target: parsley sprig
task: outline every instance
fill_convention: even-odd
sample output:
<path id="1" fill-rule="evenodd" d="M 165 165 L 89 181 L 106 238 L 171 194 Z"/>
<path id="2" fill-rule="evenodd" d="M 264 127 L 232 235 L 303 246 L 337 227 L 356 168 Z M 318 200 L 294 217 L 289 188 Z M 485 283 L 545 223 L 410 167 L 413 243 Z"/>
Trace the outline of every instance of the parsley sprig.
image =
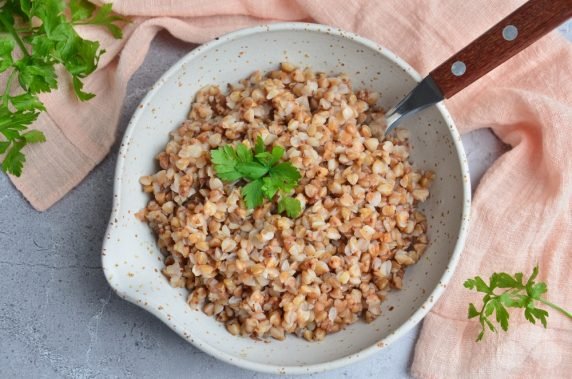
<path id="1" fill-rule="evenodd" d="M 301 214 L 301 205 L 299 200 L 286 196 L 297 186 L 301 176 L 298 170 L 289 162 L 280 162 L 285 152 L 281 146 L 274 146 L 271 151 L 267 151 L 262 138 L 258 136 L 254 149 L 250 149 L 241 142 L 234 147 L 228 144 L 211 151 L 211 159 L 217 176 L 226 183 L 241 180 L 249 182 L 240 189 L 247 208 L 252 209 L 261 205 L 265 199 L 272 200 L 279 192 L 278 213 L 286 212 L 289 217 L 295 218 Z"/>
<path id="2" fill-rule="evenodd" d="M 126 20 L 112 13 L 111 4 L 106 4 L 98 9 L 86 0 L 69 0 L 69 12 L 66 12 L 66 0 L 4 0 L 0 6 L 0 74 L 7 76 L 6 88 L 0 94 L 0 155 L 5 154 L 1 167 L 4 172 L 20 177 L 25 159 L 22 149 L 28 144 L 46 141 L 42 131 L 27 129 L 45 109 L 37 94 L 48 92 L 58 88 L 57 77 L 55 67 L 61 64 L 70 75 L 74 92 L 79 100 L 85 101 L 90 99 L 96 95 L 84 91 L 82 80 L 94 71 L 104 50 L 100 49 L 99 42 L 86 40 L 80 37 L 73 27 L 77 25 L 99 25 L 108 29 L 115 38 L 122 38 L 121 29 L 114 23 Z M 13 88 L 17 82 L 20 88 Z"/>
<path id="3" fill-rule="evenodd" d="M 535 303 L 540 302 L 572 319 L 572 313 L 550 302 L 541 296 L 547 292 L 547 283 L 535 282 L 539 270 L 537 265 L 528 280 L 524 283 L 522 272 L 511 275 L 507 273 L 493 273 L 488 284 L 479 276 L 466 280 L 464 286 L 469 289 L 485 294 L 483 298 L 483 305 L 479 311 L 473 303 L 469 304 L 468 313 L 468 319 L 478 317 L 481 327 L 481 331 L 476 338 L 477 342 L 482 339 L 487 328 L 495 333 L 496 329 L 489 317 L 495 314 L 496 321 L 505 332 L 509 328 L 509 314 L 506 308 L 523 308 L 525 318 L 534 325 L 538 319 L 546 329 L 548 313 L 546 310 L 537 307 Z M 497 289 L 505 289 L 500 293 L 495 293 Z"/>

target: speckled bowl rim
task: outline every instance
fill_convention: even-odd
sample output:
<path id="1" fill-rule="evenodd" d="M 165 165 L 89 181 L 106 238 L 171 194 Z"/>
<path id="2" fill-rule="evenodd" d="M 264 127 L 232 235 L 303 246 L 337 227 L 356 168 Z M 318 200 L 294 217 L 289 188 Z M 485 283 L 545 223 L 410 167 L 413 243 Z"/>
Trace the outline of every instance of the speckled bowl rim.
<path id="1" fill-rule="evenodd" d="M 243 368 L 271 374 L 307 374 L 321 372 L 338 368 L 363 360 L 391 344 L 409 331 L 424 318 L 443 293 L 459 260 L 468 232 L 471 196 L 468 164 L 460 136 L 449 113 L 443 104 L 439 102 L 436 106 L 447 125 L 454 145 L 461 168 L 463 188 L 463 209 L 458 237 L 447 267 L 435 289 L 431 293 L 428 298 L 410 318 L 389 335 L 376 343 L 356 353 L 324 363 L 307 365 L 285 366 L 257 363 L 221 351 L 209 344 L 183 335 L 176 327 L 174 321 L 167 319 L 167 315 L 150 306 L 146 306 L 137 298 L 122 288 L 116 288 L 108 278 L 114 269 L 106 257 L 113 252 L 108 237 L 112 228 L 112 221 L 118 217 L 120 207 L 125 158 L 130 140 L 143 113 L 141 106 L 136 109 L 123 138 L 115 170 L 113 208 L 103 245 L 102 265 L 106 278 L 115 292 L 122 298 L 147 310 L 196 347 L 205 352 L 227 363 Z M 186 62 L 231 40 L 254 34 L 275 31 L 309 31 L 333 35 L 355 41 L 378 52 L 401 68 L 419 83 L 421 76 L 412 67 L 394 53 L 370 40 L 349 32 L 331 26 L 309 23 L 288 22 L 256 26 L 235 31 L 215 39 L 196 48 L 183 57 L 165 73 L 153 86 L 140 104 L 148 104 L 165 81 L 177 73 Z"/>

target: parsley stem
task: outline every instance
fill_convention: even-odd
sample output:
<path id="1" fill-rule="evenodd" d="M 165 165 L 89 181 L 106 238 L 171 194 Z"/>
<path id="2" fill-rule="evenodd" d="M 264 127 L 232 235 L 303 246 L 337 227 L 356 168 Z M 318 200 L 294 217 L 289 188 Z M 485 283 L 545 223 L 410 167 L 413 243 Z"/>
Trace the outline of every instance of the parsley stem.
<path id="1" fill-rule="evenodd" d="M 556 305 L 542 298 L 538 298 L 537 300 L 554 309 L 560 312 L 569 318 L 572 319 L 572 313 L 571 313 Z"/>
<path id="2" fill-rule="evenodd" d="M 39 28 L 29 27 L 25 27 L 23 28 L 14 28 L 15 31 L 21 33 L 29 33 L 34 31 L 38 29 Z"/>
<path id="3" fill-rule="evenodd" d="M 3 106 L 7 106 L 8 104 L 8 100 L 12 85 L 12 82 L 15 76 L 16 72 L 16 70 L 13 70 L 8 78 L 7 82 L 6 83 L 6 88 L 2 98 L 2 102 Z"/>
<path id="4" fill-rule="evenodd" d="M 4 25 L 5 29 L 9 32 L 20 48 L 25 56 L 30 56 L 23 42 L 16 31 L 11 23 L 7 20 L 3 14 L 0 14 L 0 22 Z"/>
<path id="5" fill-rule="evenodd" d="M 89 20 L 85 21 L 82 21 L 72 22 L 72 25 L 76 26 L 79 25 L 98 25 L 101 23 L 94 23 L 93 21 Z"/>

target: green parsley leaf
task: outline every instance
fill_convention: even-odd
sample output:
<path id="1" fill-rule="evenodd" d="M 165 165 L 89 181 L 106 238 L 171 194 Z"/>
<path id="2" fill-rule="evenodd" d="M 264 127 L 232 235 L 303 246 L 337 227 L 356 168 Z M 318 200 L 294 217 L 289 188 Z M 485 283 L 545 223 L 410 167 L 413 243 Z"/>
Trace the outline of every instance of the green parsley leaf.
<path id="1" fill-rule="evenodd" d="M 495 301 L 494 303 L 496 312 L 496 321 L 500 324 L 502 329 L 506 332 L 508 330 L 508 326 L 509 314 L 506 309 L 499 301 Z"/>
<path id="2" fill-rule="evenodd" d="M 261 136 L 259 135 L 256 140 L 254 151 L 255 154 L 259 154 L 265 152 L 265 145 L 263 140 Z"/>
<path id="3" fill-rule="evenodd" d="M 235 150 L 229 145 L 222 147 L 215 150 L 211 150 L 211 161 L 213 164 L 215 171 L 221 180 L 226 182 L 230 182 L 235 181 L 242 178 L 242 174 L 236 170 L 236 166 L 238 159 Z"/>
<path id="4" fill-rule="evenodd" d="M 272 167 L 281 159 L 284 154 L 285 150 L 280 146 L 276 146 L 272 148 L 272 152 L 264 152 L 256 154 L 255 157 L 260 163 L 268 167 Z"/>
<path id="5" fill-rule="evenodd" d="M 491 287 L 494 288 L 515 288 L 519 285 L 516 279 L 506 273 L 494 273 L 491 277 Z"/>
<path id="6" fill-rule="evenodd" d="M 84 92 L 82 89 L 83 89 L 83 84 L 80 79 L 76 76 L 72 76 L 72 80 L 74 91 L 79 100 L 84 101 L 86 101 L 96 96 L 94 95 L 96 94 Z"/>
<path id="7" fill-rule="evenodd" d="M 264 166 L 257 162 L 248 162 L 244 163 L 239 161 L 236 165 L 236 170 L 241 173 L 243 177 L 250 180 L 254 180 L 258 179 L 262 177 L 268 173 L 268 167 Z"/>
<path id="8" fill-rule="evenodd" d="M 18 79 L 21 86 L 31 94 L 46 92 L 49 92 L 54 89 L 57 89 L 57 76 L 53 65 L 48 63 L 44 63 L 31 57 L 27 57 L 14 64 L 18 72 Z"/>
<path id="9" fill-rule="evenodd" d="M 538 266 L 535 266 L 533 269 L 533 271 L 526 284 L 527 287 L 533 285 L 536 278 L 538 276 L 539 270 Z"/>
<path id="10" fill-rule="evenodd" d="M 541 321 L 541 323 L 545 329 L 547 326 L 547 322 L 548 312 L 542 309 L 536 308 L 530 308 L 530 313 L 537 319 Z"/>
<path id="11" fill-rule="evenodd" d="M 270 171 L 270 175 L 275 183 L 276 187 L 280 188 L 284 192 L 289 192 L 298 185 L 298 182 L 301 177 L 300 172 L 289 162 L 284 162 L 276 165 L 272 167 Z"/>
<path id="12" fill-rule="evenodd" d="M 253 209 L 263 204 L 262 187 L 262 180 L 254 180 L 246 185 L 242 188 L 241 193 L 243 196 L 246 205 L 248 209 Z"/>
<path id="13" fill-rule="evenodd" d="M 517 282 L 520 287 L 524 286 L 523 281 L 523 273 L 516 273 L 514 276 L 515 281 Z"/>
<path id="14" fill-rule="evenodd" d="M 285 211 L 289 218 L 297 218 L 301 213 L 301 204 L 299 200 L 294 198 L 286 197 L 281 199 L 278 203 L 278 212 L 281 213 Z"/>
<path id="15" fill-rule="evenodd" d="M 35 130 L 31 130 L 21 135 L 26 141 L 28 143 L 32 143 L 45 142 L 46 140 L 45 136 L 42 131 Z"/>
<path id="16" fill-rule="evenodd" d="M 495 309 L 495 305 L 496 301 L 495 300 L 491 300 L 486 303 L 485 310 L 485 314 L 487 317 L 492 315 Z"/>
<path id="17" fill-rule="evenodd" d="M 45 142 L 45 136 L 39 131 L 27 129 L 45 109 L 37 94 L 51 91 L 58 88 L 56 65 L 62 65 L 71 76 L 74 90 L 79 100 L 89 100 L 93 95 L 83 91 L 82 79 L 94 72 L 103 53 L 98 42 L 83 39 L 75 30 L 73 25 L 95 24 L 104 26 L 117 36 L 121 35 L 121 29 L 112 23 L 127 21 L 122 17 L 111 13 L 111 4 L 106 4 L 96 11 L 97 7 L 86 0 L 44 0 L 40 1 L 24 0 L 5 0 L 0 7 L 0 73 L 4 73 L 7 79 L 0 100 L 0 150 L 4 155 L 2 163 L 2 171 L 19 176 L 25 160 L 22 150 L 27 143 Z M 20 88 L 14 88 L 14 79 L 18 82 Z M 69 4 L 69 13 L 65 10 Z"/>
<path id="18" fill-rule="evenodd" d="M 100 25 L 106 27 L 113 36 L 118 39 L 122 38 L 122 30 L 114 22 L 128 22 L 125 18 L 120 16 L 113 13 L 112 8 L 112 4 L 108 4 L 102 5 L 97 12 L 94 17 L 86 21 L 86 23 L 94 25 Z"/>
<path id="19" fill-rule="evenodd" d="M 464 287 L 468 289 L 472 289 L 476 287 L 475 280 L 473 279 L 467 279 L 464 283 Z"/>
<path id="20" fill-rule="evenodd" d="M 211 150 L 211 161 L 213 164 L 224 165 L 230 165 L 234 166 L 237 160 L 233 158 L 234 151 L 231 146 L 230 150 L 233 152 L 230 155 L 227 149 L 223 147 L 224 148 L 219 148 L 215 150 Z"/>
<path id="21" fill-rule="evenodd" d="M 97 67 L 101 54 L 105 52 L 99 49 L 99 42 L 87 41 L 80 39 L 76 39 L 75 36 L 68 36 L 69 38 L 63 40 L 56 45 L 57 53 L 61 58 L 66 69 L 72 76 L 76 76 L 83 78 L 92 73 Z"/>
<path id="22" fill-rule="evenodd" d="M 78 21 L 87 19 L 92 16 L 95 9 L 95 5 L 90 2 L 86 0 L 70 0 L 69 4 L 72 17 L 72 21 Z"/>
<path id="23" fill-rule="evenodd" d="M 52 56 L 52 52 L 55 48 L 55 41 L 51 40 L 48 36 L 44 34 L 39 34 L 41 35 L 36 35 L 30 38 L 30 42 L 35 56 L 45 62 L 50 62 L 54 63 L 55 61 L 54 57 Z"/>
<path id="24" fill-rule="evenodd" d="M 228 159 L 232 159 L 234 161 L 238 161 L 238 157 L 237 157 L 235 149 L 231 148 L 233 147 L 229 145 L 227 145 L 223 147 L 223 149 Z"/>
<path id="25" fill-rule="evenodd" d="M 0 141 L 0 154 L 4 154 L 8 148 L 10 146 L 11 142 L 7 141 Z"/>
<path id="26" fill-rule="evenodd" d="M 289 162 L 282 162 L 272 167 L 271 172 L 275 176 L 283 178 L 286 180 L 294 181 L 298 181 L 301 177 L 300 172 Z"/>
<path id="27" fill-rule="evenodd" d="M 479 341 L 483 339 L 487 327 L 494 332 L 495 328 L 489 317 L 495 314 L 495 319 L 504 331 L 508 331 L 510 315 L 507 308 L 524 308 L 524 317 L 534 325 L 538 319 L 546 329 L 548 312 L 535 306 L 535 302 L 542 303 L 572 319 L 571 313 L 541 297 L 548 290 L 545 283 L 536 283 L 535 280 L 540 270 L 536 266 L 525 285 L 523 281 L 523 273 L 517 273 L 513 275 L 505 273 L 492 273 L 488 286 L 479 276 L 464 281 L 464 286 L 469 289 L 484 293 L 482 307 L 479 311 L 473 303 L 469 303 L 468 314 L 469 319 L 478 317 L 482 329 L 475 340 Z M 505 289 L 500 293 L 496 293 L 495 289 Z"/>
<path id="28" fill-rule="evenodd" d="M 470 319 L 476 317 L 481 313 L 479 312 L 478 312 L 474 304 L 472 303 L 469 304 L 468 314 L 468 318 Z"/>
<path id="29" fill-rule="evenodd" d="M 232 182 L 238 180 L 242 178 L 242 174 L 237 171 L 233 168 L 231 168 L 227 166 L 219 166 L 217 170 L 217 168 L 215 168 L 217 175 L 222 181 L 227 182 Z"/>
<path id="30" fill-rule="evenodd" d="M 254 156 L 259 163 L 265 166 L 270 167 L 272 166 L 271 162 L 272 158 L 272 156 L 270 152 L 261 152 L 263 153 L 259 153 Z"/>
<path id="31" fill-rule="evenodd" d="M 235 181 L 241 179 L 249 182 L 241 190 L 247 208 L 252 209 L 262 204 L 264 199 L 272 200 L 278 192 L 286 194 L 296 187 L 301 176 L 297 169 L 289 162 L 278 163 L 285 153 L 284 149 L 279 146 L 273 147 L 271 152 L 264 151 L 265 147 L 261 137 L 259 135 L 253 149 L 248 149 L 246 145 L 239 143 L 234 147 L 226 145 L 211 151 L 211 162 L 218 177 L 224 181 Z M 278 211 L 287 213 L 291 217 L 297 217 L 301 212 L 301 205 L 298 200 L 285 197 L 278 202 Z"/>
<path id="32" fill-rule="evenodd" d="M 29 93 L 24 93 L 15 97 L 10 97 L 10 101 L 17 111 L 33 111 L 38 110 L 45 111 L 45 107 L 43 103 L 39 100 L 37 96 Z"/>
<path id="33" fill-rule="evenodd" d="M 8 106 L 0 107 L 0 133 L 2 133 L 9 139 L 14 139 L 5 133 L 12 131 L 21 131 L 36 120 L 39 114 L 35 112 L 12 112 L 6 107 Z"/>
<path id="34" fill-rule="evenodd" d="M 25 161 L 25 156 L 21 152 L 21 150 L 25 144 L 24 142 L 15 142 L 6 154 L 2 163 L 2 171 L 6 173 L 10 173 L 16 176 L 20 176 L 22 172 L 23 165 Z"/>
<path id="35" fill-rule="evenodd" d="M 269 176 L 265 176 L 263 179 L 263 183 L 262 190 L 265 197 L 270 200 L 271 199 L 276 195 L 280 189 L 280 185 L 281 183 L 275 180 L 274 179 L 270 174 Z"/>
<path id="36" fill-rule="evenodd" d="M 515 295 L 510 294 L 509 292 L 505 292 L 499 296 L 499 301 L 500 299 L 501 303 L 508 307 L 517 308 L 522 308 L 526 306 L 526 303 L 527 297 L 523 296 Z"/>
<path id="37" fill-rule="evenodd" d="M 32 0 L 19 0 L 21 9 L 20 8 L 21 13 L 20 14 L 21 16 L 24 15 L 26 16 L 26 19 L 29 19 L 31 14 L 32 6 Z"/>
<path id="38" fill-rule="evenodd" d="M 477 276 L 477 277 L 474 278 L 475 287 L 478 292 L 489 293 L 491 293 L 491 289 L 488 287 L 482 278 Z"/>
<path id="39" fill-rule="evenodd" d="M 30 16 L 35 16 L 42 20 L 42 25 L 41 27 L 49 37 L 53 31 L 57 26 L 66 21 L 62 14 L 65 8 L 65 2 L 58 0 L 44 0 L 40 1 L 34 2 L 32 8 L 30 12 Z"/>
<path id="40" fill-rule="evenodd" d="M 2 38 L 0 41 L 0 73 L 5 71 L 12 66 L 13 62 L 12 56 L 12 52 L 14 48 L 14 42 L 10 39 L 6 38 Z"/>
<path id="41" fill-rule="evenodd" d="M 77 60 L 78 50 L 81 39 L 70 24 L 63 23 L 56 26 L 49 36 L 47 37 L 51 43 L 52 52 L 55 58 L 62 62 L 66 68 L 70 67 L 74 67 L 75 64 L 69 60 L 73 61 Z M 77 72 L 69 72 L 74 74 Z"/>
<path id="42" fill-rule="evenodd" d="M 277 163 L 283 156 L 285 152 L 284 148 L 283 148 L 280 146 L 274 146 L 271 153 L 272 157 L 272 159 L 271 164 L 273 165 Z"/>
<path id="43" fill-rule="evenodd" d="M 263 190 L 268 198 L 272 197 L 279 191 L 283 193 L 288 193 L 298 185 L 298 180 L 294 177 L 289 177 L 281 175 L 271 171 L 269 177 L 265 178 Z"/>
<path id="44" fill-rule="evenodd" d="M 546 284 L 541 282 L 541 283 L 534 284 L 530 286 L 530 291 L 527 291 L 530 297 L 534 299 L 539 299 L 541 295 L 547 292 L 547 286 Z"/>
<path id="45" fill-rule="evenodd" d="M 246 147 L 243 143 L 239 143 L 236 148 L 236 155 L 238 159 L 239 162 L 245 163 L 252 162 L 253 160 L 253 155 L 251 150 Z"/>

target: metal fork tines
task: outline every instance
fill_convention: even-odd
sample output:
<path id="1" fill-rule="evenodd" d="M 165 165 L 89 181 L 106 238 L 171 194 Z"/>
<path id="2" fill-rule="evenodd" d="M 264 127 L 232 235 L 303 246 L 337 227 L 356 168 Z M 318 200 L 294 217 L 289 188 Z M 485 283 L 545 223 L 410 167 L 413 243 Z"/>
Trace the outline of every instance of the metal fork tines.
<path id="1" fill-rule="evenodd" d="M 427 76 L 402 100 L 395 106 L 390 109 L 385 115 L 386 127 L 383 135 L 385 135 L 393 130 L 404 118 L 414 114 L 444 99 L 442 92 L 434 81 L 430 76 Z"/>

